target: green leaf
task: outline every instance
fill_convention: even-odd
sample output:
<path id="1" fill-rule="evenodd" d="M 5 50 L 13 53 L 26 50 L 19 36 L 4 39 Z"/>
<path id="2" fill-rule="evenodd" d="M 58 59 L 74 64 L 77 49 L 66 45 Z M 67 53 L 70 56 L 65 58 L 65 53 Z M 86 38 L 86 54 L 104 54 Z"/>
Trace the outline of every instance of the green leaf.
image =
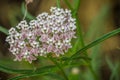
<path id="1" fill-rule="evenodd" d="M 34 70 L 25 70 L 21 69 L 23 70 L 18 70 L 5 67 L 0 64 L 0 71 L 12 74 L 15 73 L 23 74 L 26 73 L 32 72 Z"/>
<path id="2" fill-rule="evenodd" d="M 55 72 L 59 70 L 59 68 L 55 65 L 49 65 L 51 66 L 47 66 L 40 68 L 39 68 L 33 71 L 29 72 L 28 72 L 25 74 L 18 76 L 15 77 L 8 80 L 17 80 L 25 78 L 33 77 L 34 76 L 45 75 L 50 73 L 51 75 L 51 72 Z M 78 63 L 80 64 L 74 62 L 69 65 L 67 64 L 62 65 L 64 64 L 61 64 L 61 66 L 62 68 L 67 67 L 74 66 L 87 65 L 89 64 Z"/>
<path id="3" fill-rule="evenodd" d="M 50 72 L 45 72 L 47 73 L 36 74 L 38 73 L 27 74 L 19 76 L 9 79 L 7 80 L 18 80 L 23 78 L 27 78 L 39 75 L 48 74 Z"/>
<path id="4" fill-rule="evenodd" d="M 12 74 L 14 73 L 14 74 L 18 73 L 16 74 L 25 74 L 33 72 L 37 72 L 41 71 L 41 68 L 43 72 L 43 70 L 47 71 L 46 70 L 50 70 L 50 71 L 54 69 L 55 68 L 57 67 L 53 65 L 49 66 L 47 66 L 40 68 L 35 69 L 37 70 L 31 69 L 21 69 L 17 70 L 19 69 L 14 69 L 6 67 L 0 64 L 0 71 Z M 72 59 L 74 60 L 79 59 L 89 59 L 90 61 L 90 58 L 82 56 L 78 57 Z M 66 57 L 65 58 L 64 56 L 61 60 L 66 61 L 71 59 Z M 56 58 L 55 60 L 57 60 Z M 65 66 L 65 65 L 64 64 L 64 66 Z M 49 69 L 47 69 L 47 68 L 48 68 Z"/>
<path id="5" fill-rule="evenodd" d="M 5 28 L 1 26 L 0 27 L 0 32 L 2 32 L 7 35 L 9 35 L 8 30 Z"/>
<path id="6" fill-rule="evenodd" d="M 18 76 L 15 77 L 8 80 L 17 80 L 25 78 L 27 78 L 35 76 L 43 75 L 52 74 L 50 73 L 55 72 L 59 70 L 59 68 L 55 65 L 50 65 L 52 66 L 47 66 L 40 68 L 28 73 Z M 68 66 L 68 67 L 72 66 L 76 65 L 74 66 L 83 65 L 88 65 L 86 64 L 78 63 L 80 64 L 76 63 L 71 63 L 69 66 L 66 64 L 62 65 L 61 63 L 62 68 L 67 67 Z"/>
<path id="7" fill-rule="evenodd" d="M 64 1 L 69 8 L 73 11 L 73 9 L 71 5 L 68 0 L 64 0 Z"/>
<path id="8" fill-rule="evenodd" d="M 37 69 L 33 72 L 33 71 L 26 74 L 22 75 L 9 79 L 10 80 L 19 80 L 19 79 L 31 77 L 41 75 L 47 74 L 55 71 L 59 69 L 54 65 L 49 65 L 51 66 L 47 66 Z"/>
<path id="9" fill-rule="evenodd" d="M 80 0 L 74 0 L 74 6 L 73 4 L 75 11 L 77 11 L 79 10 L 80 3 Z"/>
<path id="10" fill-rule="evenodd" d="M 72 60 L 73 60 L 82 59 L 86 60 L 90 60 L 92 59 L 86 56 L 78 56 L 74 58 L 73 57 Z M 61 60 L 66 61 L 67 61 L 71 60 L 72 59 L 70 58 L 66 57 L 62 57 Z"/>
<path id="11" fill-rule="evenodd" d="M 86 46 L 79 50 L 74 54 L 70 57 L 72 58 L 78 56 L 79 56 L 79 54 L 94 46 L 100 43 L 101 42 L 102 42 L 107 39 L 111 37 L 116 35 L 116 34 L 120 33 L 120 28 L 117 29 L 112 31 L 102 36 L 96 40 L 92 42 Z"/>
<path id="12" fill-rule="evenodd" d="M 76 19 L 76 26 L 77 26 L 77 31 L 76 34 L 77 34 L 78 41 L 76 41 L 75 45 L 73 45 L 73 49 L 74 49 L 74 51 L 76 51 L 76 49 L 80 49 L 81 46 L 83 48 L 85 46 L 84 40 L 83 40 L 83 34 L 82 34 L 82 30 L 80 25 L 79 19 L 77 15 L 74 15 L 75 19 Z M 78 42 L 79 44 L 77 44 Z M 86 54 L 86 51 L 85 54 Z M 76 44 L 77 44 L 77 45 Z"/>

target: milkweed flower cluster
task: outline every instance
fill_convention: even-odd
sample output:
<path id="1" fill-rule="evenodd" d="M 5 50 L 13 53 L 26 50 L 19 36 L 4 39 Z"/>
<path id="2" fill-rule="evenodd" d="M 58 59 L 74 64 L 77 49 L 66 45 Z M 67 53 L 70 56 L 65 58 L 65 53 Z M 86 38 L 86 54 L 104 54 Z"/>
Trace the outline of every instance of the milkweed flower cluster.
<path id="1" fill-rule="evenodd" d="M 43 13 L 38 15 L 35 20 L 32 20 L 28 23 L 24 20 L 19 23 L 16 27 L 12 27 L 9 31 L 9 35 L 10 34 L 6 39 L 6 40 L 10 45 L 10 49 L 9 47 L 10 52 L 12 52 L 15 56 L 16 57 L 15 60 L 21 61 L 23 59 L 30 62 L 31 64 L 32 60 L 36 60 L 36 57 L 39 56 L 45 56 L 50 53 L 52 53 L 58 56 L 62 54 L 63 54 L 68 51 L 68 49 L 72 47 L 71 43 L 71 39 L 73 38 L 77 38 L 75 36 L 75 28 L 76 30 L 75 20 L 76 19 L 72 18 L 71 11 L 66 9 L 65 10 L 60 8 L 53 7 L 52 6 L 50 10 L 51 14 L 46 13 L 46 12 Z"/>

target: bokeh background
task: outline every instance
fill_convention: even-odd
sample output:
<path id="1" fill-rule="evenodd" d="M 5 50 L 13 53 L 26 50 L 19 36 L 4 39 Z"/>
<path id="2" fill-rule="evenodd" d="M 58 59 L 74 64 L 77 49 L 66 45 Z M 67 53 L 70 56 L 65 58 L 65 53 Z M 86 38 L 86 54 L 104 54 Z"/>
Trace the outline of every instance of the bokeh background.
<path id="1" fill-rule="evenodd" d="M 79 16 L 81 27 L 82 29 L 85 42 L 87 44 L 96 39 L 100 36 L 104 34 L 120 27 L 120 0 L 80 0 L 80 5 L 78 14 Z M 117 35 L 105 41 L 99 45 L 89 50 L 88 51 L 89 55 L 92 59 L 92 65 L 97 75 L 99 75 L 100 79 L 100 80 L 120 80 L 120 35 Z M 17 25 L 22 19 L 24 15 L 23 9 L 22 8 L 24 4 L 24 0 L 0 0 L 0 26 L 1 26 L 8 29 Z M 13 68 L 19 69 L 24 68 L 22 69 L 28 68 L 38 67 L 42 65 L 44 62 L 41 61 L 43 60 L 33 62 L 33 64 L 30 64 L 26 62 L 14 62 L 13 60 L 14 56 L 8 51 L 9 45 L 7 42 L 5 42 L 6 35 L 4 33 L 0 32 L 0 64 Z M 56 0 L 34 0 L 34 2 L 29 4 L 28 6 L 28 10 L 29 12 L 32 16 L 36 16 L 39 14 L 43 12 L 49 12 L 50 7 L 52 6 L 56 6 Z M 80 77 L 87 76 L 86 78 L 80 80 L 91 80 L 92 80 L 88 69 L 82 67 L 82 71 L 80 67 L 75 67 L 75 71 L 77 68 L 78 73 Z M 14 75 L 8 74 L 0 71 L 0 80 L 6 80 L 11 77 L 16 76 Z M 68 8 L 64 2 L 64 0 L 61 0 L 61 6 L 64 8 Z M 40 79 L 33 78 L 31 79 L 23 79 L 26 80 L 47 80 L 47 79 Z M 71 76 L 75 77 L 76 74 L 74 74 L 74 68 L 70 70 L 72 71 L 74 75 Z M 75 0 L 68 0 L 72 5 L 74 7 L 73 3 L 71 2 Z M 79 79 L 72 78 L 74 79 L 72 80 L 79 80 Z M 47 62 L 46 60 L 46 63 L 50 63 L 49 61 Z M 53 79 L 49 79 L 48 80 L 52 80 Z M 81 73 L 82 75 L 82 76 L 80 75 Z M 111 78 L 112 75 L 112 79 Z"/>

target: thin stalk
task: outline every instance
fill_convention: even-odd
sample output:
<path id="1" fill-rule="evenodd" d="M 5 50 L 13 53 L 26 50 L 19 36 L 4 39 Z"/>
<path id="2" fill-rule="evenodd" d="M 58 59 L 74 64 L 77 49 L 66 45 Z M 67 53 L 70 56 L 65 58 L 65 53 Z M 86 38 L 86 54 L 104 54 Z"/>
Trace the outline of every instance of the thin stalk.
<path id="1" fill-rule="evenodd" d="M 79 9 L 80 4 L 80 0 L 78 0 L 77 5 L 75 10 L 78 11 Z"/>
<path id="2" fill-rule="evenodd" d="M 64 0 L 68 7 L 73 11 L 73 9 L 71 5 L 68 1 L 69 0 Z"/>
<path id="3" fill-rule="evenodd" d="M 54 58 L 49 57 L 50 60 L 61 70 L 63 77 L 64 75 L 65 80 L 69 80 L 63 69 L 59 64 L 58 62 L 53 59 Z"/>
<path id="4" fill-rule="evenodd" d="M 60 0 L 57 0 L 57 7 L 60 8 Z"/>
<path id="5" fill-rule="evenodd" d="M 82 31 L 80 25 L 79 19 L 77 15 L 77 14 L 74 16 L 76 20 L 77 31 L 78 37 L 80 40 L 82 49 L 84 46 L 85 48 L 85 43 L 84 43 Z M 85 50 L 84 54 L 87 55 L 87 52 Z"/>
<path id="6" fill-rule="evenodd" d="M 23 19 L 24 21 L 27 15 L 27 4 L 25 4 L 25 9 L 26 7 Z"/>

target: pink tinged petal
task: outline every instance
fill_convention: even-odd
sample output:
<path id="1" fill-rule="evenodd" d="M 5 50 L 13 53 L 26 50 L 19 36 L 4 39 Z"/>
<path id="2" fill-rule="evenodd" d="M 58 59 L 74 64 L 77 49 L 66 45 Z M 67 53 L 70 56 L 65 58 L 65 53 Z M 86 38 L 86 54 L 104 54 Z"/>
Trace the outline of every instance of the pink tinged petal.
<path id="1" fill-rule="evenodd" d="M 52 52 L 53 48 L 52 44 L 51 46 L 50 44 L 47 48 L 47 51 L 48 53 Z"/>
<path id="2" fill-rule="evenodd" d="M 70 44 L 64 44 L 62 47 L 62 48 L 65 52 L 69 51 L 67 50 L 72 47 Z"/>
<path id="3" fill-rule="evenodd" d="M 45 42 L 48 40 L 48 35 L 46 34 L 42 34 L 44 35 L 41 35 L 40 41 Z"/>
<path id="4" fill-rule="evenodd" d="M 41 36 L 42 33 L 40 29 L 36 29 L 34 32 L 35 35 L 37 36 Z"/>
<path id="5" fill-rule="evenodd" d="M 13 60 L 16 61 L 18 61 L 16 60 L 21 61 L 23 57 L 21 54 L 20 54 L 16 55 L 15 54 L 16 58 Z"/>
<path id="6" fill-rule="evenodd" d="M 16 33 L 20 34 L 15 36 L 11 35 L 11 37 L 8 37 L 6 41 L 8 41 L 10 43 L 11 49 L 10 49 L 12 53 L 16 54 L 16 51 L 19 53 L 17 54 L 22 53 L 19 55 L 25 55 L 23 56 L 16 56 L 16 60 L 22 60 L 22 58 L 25 58 L 27 61 L 27 56 L 28 58 L 28 62 L 29 60 L 30 64 L 35 57 L 33 56 L 38 56 L 38 53 L 40 56 L 40 54 L 44 56 L 45 55 L 49 52 L 53 52 L 57 55 L 63 54 L 63 52 L 68 50 L 71 46 L 70 41 L 67 41 L 64 40 L 68 39 L 77 38 L 75 37 L 75 33 L 74 31 L 76 28 L 75 24 L 75 20 L 73 19 L 69 10 L 65 10 L 61 9 L 58 10 L 58 8 L 54 8 L 50 15 L 49 15 L 45 13 L 44 15 L 44 13 L 39 16 L 38 16 L 37 20 L 33 20 L 33 22 L 30 22 L 30 29 L 26 21 L 23 21 L 19 23 L 17 28 L 20 30 Z M 40 42 L 41 45 L 38 47 L 40 47 L 39 50 L 34 48 L 31 45 L 31 43 L 36 42 L 34 41 Z M 59 47 L 54 47 L 57 42 L 59 40 L 65 45 L 56 45 Z M 26 43 L 21 44 L 22 43 L 27 37 L 27 41 L 24 42 Z M 18 48 L 18 44 L 19 45 L 23 46 Z M 39 41 L 37 40 L 39 37 Z M 14 51 L 13 49 L 14 47 L 15 49 Z M 16 50 L 17 48 L 20 50 Z M 29 52 L 25 54 L 25 52 Z M 15 30 L 11 31 L 14 32 L 14 31 Z M 63 43 L 64 41 L 65 41 L 65 43 Z M 31 54 L 31 57 L 29 57 L 30 56 Z M 53 44 L 54 46 L 52 46 Z M 24 44 L 26 45 L 23 45 Z"/>
<path id="7" fill-rule="evenodd" d="M 55 41 L 57 41 L 61 38 L 56 34 L 54 34 L 53 37 Z"/>
<path id="8" fill-rule="evenodd" d="M 54 51 L 56 54 L 56 56 L 60 56 L 59 55 L 64 53 L 62 49 L 60 49 L 56 48 Z"/>
<path id="9" fill-rule="evenodd" d="M 36 40 L 34 38 L 32 39 L 33 38 L 29 39 L 29 43 L 32 43 Z"/>
<path id="10" fill-rule="evenodd" d="M 68 39 L 69 35 L 70 34 L 64 33 L 60 35 L 60 38 L 64 40 L 64 39 Z"/>
<path id="11" fill-rule="evenodd" d="M 28 63 L 32 63 L 32 60 L 36 60 L 36 57 L 35 57 L 31 55 L 30 55 L 28 56 L 27 56 L 26 60 L 30 62 Z"/>
<path id="12" fill-rule="evenodd" d="M 21 39 L 23 40 L 27 38 L 27 33 L 22 33 Z"/>
<path id="13" fill-rule="evenodd" d="M 39 49 L 35 48 L 37 49 L 31 49 L 30 53 L 36 55 L 34 56 L 38 56 L 39 52 Z"/>
<path id="14" fill-rule="evenodd" d="M 25 47 L 21 49 L 21 53 L 24 54 L 28 49 L 28 47 Z"/>
<path id="15" fill-rule="evenodd" d="M 76 38 L 75 33 L 76 32 L 73 31 L 69 32 L 69 38 Z"/>
<path id="16" fill-rule="evenodd" d="M 52 32 L 52 31 L 49 27 L 48 32 L 48 34 Z"/>
<path id="17" fill-rule="evenodd" d="M 30 63 L 32 63 L 32 59 L 28 57 L 28 58 L 25 59 Z"/>
<path id="18" fill-rule="evenodd" d="M 44 44 L 42 45 L 43 49 L 47 49 L 48 45 Z"/>

